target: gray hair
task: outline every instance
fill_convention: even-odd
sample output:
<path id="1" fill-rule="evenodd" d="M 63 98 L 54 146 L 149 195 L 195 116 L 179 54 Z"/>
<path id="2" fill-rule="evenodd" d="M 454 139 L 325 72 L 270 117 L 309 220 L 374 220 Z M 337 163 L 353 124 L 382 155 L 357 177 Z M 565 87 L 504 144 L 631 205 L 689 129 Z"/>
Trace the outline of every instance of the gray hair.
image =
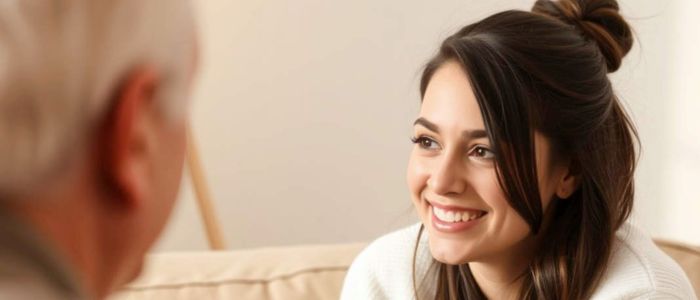
<path id="1" fill-rule="evenodd" d="M 193 56 L 195 38 L 192 9 L 189 0 L 2 0 L 0 4 L 0 195 L 13 195 L 25 193 L 49 178 L 80 152 L 79 146 L 108 110 L 111 96 L 129 71 L 141 64 L 147 63 L 156 67 L 163 81 L 156 95 L 158 107 L 169 117 L 180 117 L 185 111 L 188 82 Z"/>

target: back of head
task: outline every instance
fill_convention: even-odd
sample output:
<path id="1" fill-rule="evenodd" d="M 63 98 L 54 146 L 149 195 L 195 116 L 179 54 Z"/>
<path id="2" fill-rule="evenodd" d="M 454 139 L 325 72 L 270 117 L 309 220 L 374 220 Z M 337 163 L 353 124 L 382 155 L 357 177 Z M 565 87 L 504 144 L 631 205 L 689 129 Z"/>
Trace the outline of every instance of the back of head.
<path id="1" fill-rule="evenodd" d="M 191 9 L 187 0 L 88 0 L 54 1 L 42 0 L 38 1 L 4 1 L 0 7 L 0 117 L 0 199 L 18 197 L 59 173 L 63 167 L 80 154 L 81 147 L 95 126 L 109 108 L 112 93 L 116 91 L 121 81 L 131 69 L 142 63 L 152 64 L 163 74 L 164 82 L 157 96 L 164 113 L 175 116 L 181 113 L 190 63 L 193 55 L 195 37 Z"/>
<path id="2" fill-rule="evenodd" d="M 616 0 L 578 0 L 560 1 L 538 0 L 532 8 L 532 12 L 557 19 L 571 26 L 589 40 L 596 43 L 605 59 L 608 72 L 613 72 L 619 69 L 623 58 L 631 49 L 633 42 L 633 37 L 630 27 L 619 13 L 619 6 Z"/>
<path id="3" fill-rule="evenodd" d="M 636 132 L 614 93 L 608 74 L 619 69 L 624 56 L 630 51 L 633 41 L 630 27 L 619 13 L 616 0 L 537 0 L 531 12 L 513 10 L 498 13 L 463 28 L 445 40 L 438 53 L 426 66 L 421 82 L 422 95 L 436 70 L 447 61 L 456 61 L 462 66 L 470 81 L 495 153 L 500 184 L 510 204 L 529 225 L 532 232 L 549 242 L 541 248 L 529 267 L 520 297 L 524 299 L 588 299 L 606 267 L 615 231 L 628 217 L 633 203 L 633 174 L 636 162 L 635 142 Z M 579 187 L 569 199 L 554 199 L 547 212 L 543 209 L 538 186 L 533 135 L 535 131 L 543 134 L 553 146 L 553 158 L 570 162 L 571 168 L 580 178 Z M 460 293 L 463 297 L 479 299 L 479 293 L 468 292 L 474 288 L 463 288 Z M 543 225 L 546 212 L 552 219 L 547 226 Z M 475 286 L 469 279 L 462 278 L 452 282 L 467 282 Z M 450 274 L 464 274 L 458 270 Z"/>

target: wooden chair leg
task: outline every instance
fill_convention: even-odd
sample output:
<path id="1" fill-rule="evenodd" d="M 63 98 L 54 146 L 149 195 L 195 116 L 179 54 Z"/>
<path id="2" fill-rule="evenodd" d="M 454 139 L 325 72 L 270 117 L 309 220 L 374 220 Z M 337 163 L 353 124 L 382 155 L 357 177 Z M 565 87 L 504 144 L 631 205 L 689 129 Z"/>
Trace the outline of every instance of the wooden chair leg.
<path id="1" fill-rule="evenodd" d="M 207 184 L 195 140 L 191 128 L 188 131 L 187 160 L 187 164 L 191 178 L 198 207 L 200 212 L 210 248 L 213 250 L 225 250 L 225 242 L 223 237 L 210 193 Z"/>

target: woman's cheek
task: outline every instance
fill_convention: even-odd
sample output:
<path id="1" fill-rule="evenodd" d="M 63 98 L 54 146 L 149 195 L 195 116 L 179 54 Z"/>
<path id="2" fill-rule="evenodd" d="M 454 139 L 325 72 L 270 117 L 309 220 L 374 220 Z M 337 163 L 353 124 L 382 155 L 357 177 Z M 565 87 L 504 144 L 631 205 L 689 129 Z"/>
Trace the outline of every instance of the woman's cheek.
<path id="1" fill-rule="evenodd" d="M 427 186 L 427 182 L 430 176 L 428 165 L 424 158 L 418 157 L 412 152 L 408 165 L 406 179 L 410 194 L 414 205 L 420 210 L 422 204 L 421 196 L 424 190 Z"/>

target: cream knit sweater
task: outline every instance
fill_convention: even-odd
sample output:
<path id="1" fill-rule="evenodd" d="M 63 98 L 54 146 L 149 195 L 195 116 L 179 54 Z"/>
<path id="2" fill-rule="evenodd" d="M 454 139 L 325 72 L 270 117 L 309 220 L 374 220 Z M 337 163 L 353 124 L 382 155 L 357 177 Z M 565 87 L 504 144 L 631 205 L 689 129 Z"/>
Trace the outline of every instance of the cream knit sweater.
<path id="1" fill-rule="evenodd" d="M 690 300 L 697 299 L 689 282 L 681 268 L 669 257 L 656 247 L 650 237 L 632 225 L 626 223 L 617 232 L 610 263 L 592 299 L 677 299 Z M 381 237 L 372 243 L 356 258 L 347 274 L 341 296 L 341 300 L 377 299 L 415 299 L 412 275 L 412 263 L 415 244 L 420 224 L 416 224 Z M 419 299 L 424 300 L 434 299 L 437 269 L 429 252 L 427 242 L 427 233 L 425 230 L 419 244 L 416 259 L 416 283 Z"/>

